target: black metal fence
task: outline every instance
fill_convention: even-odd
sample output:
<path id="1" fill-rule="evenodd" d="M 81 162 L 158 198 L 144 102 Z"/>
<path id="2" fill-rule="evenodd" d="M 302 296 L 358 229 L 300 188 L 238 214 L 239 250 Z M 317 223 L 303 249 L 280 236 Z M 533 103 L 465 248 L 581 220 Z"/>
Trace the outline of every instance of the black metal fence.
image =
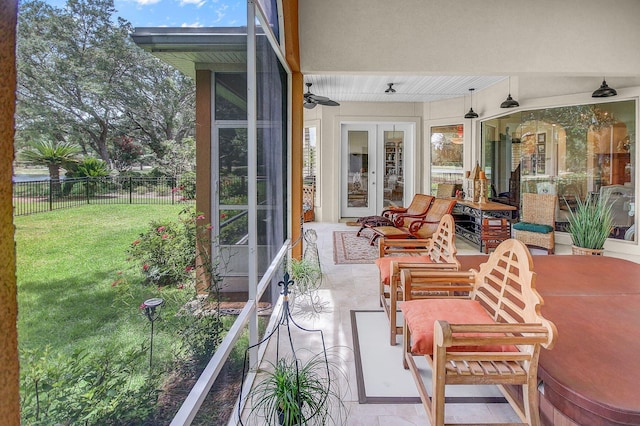
<path id="1" fill-rule="evenodd" d="M 136 177 L 108 177 L 74 178 L 59 180 L 44 180 L 20 182 L 13 182 L 13 195 L 14 215 L 18 216 L 73 207 L 86 204 L 173 204 L 195 199 L 195 178 L 191 176 L 178 178 L 164 177 Z"/>

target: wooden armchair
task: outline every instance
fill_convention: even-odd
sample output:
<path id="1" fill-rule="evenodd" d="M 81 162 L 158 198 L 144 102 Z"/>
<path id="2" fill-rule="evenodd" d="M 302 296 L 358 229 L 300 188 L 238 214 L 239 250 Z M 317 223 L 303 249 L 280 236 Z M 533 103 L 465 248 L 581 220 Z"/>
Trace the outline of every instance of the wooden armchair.
<path id="1" fill-rule="evenodd" d="M 455 237 L 455 228 L 453 216 L 445 213 L 440 222 L 436 231 L 429 240 L 417 239 L 401 240 L 395 239 L 387 240 L 382 238 L 379 244 L 380 256 L 376 261 L 380 274 L 380 304 L 384 309 L 390 322 L 390 345 L 397 345 L 396 336 L 402 333 L 402 325 L 398 326 L 397 321 L 397 302 L 402 300 L 402 289 L 400 285 L 400 271 L 404 268 L 458 270 L 460 265 L 456 258 Z"/>
<path id="2" fill-rule="evenodd" d="M 522 196 L 522 206 L 520 214 L 520 222 L 513 225 L 513 237 L 527 245 L 545 248 L 549 254 L 554 253 L 555 245 L 555 222 L 556 210 L 558 202 L 557 195 L 551 194 L 542 194 L 524 193 Z"/>
<path id="3" fill-rule="evenodd" d="M 378 237 L 382 237 L 390 239 L 399 239 L 418 238 L 427 239 L 431 237 L 436 230 L 440 221 L 445 214 L 451 214 L 456 203 L 456 200 L 448 199 L 435 198 L 425 215 L 421 218 L 413 217 L 407 218 L 400 216 L 394 222 L 394 226 L 380 226 L 371 228 L 373 233 L 370 239 L 370 244 L 373 245 Z"/>
<path id="4" fill-rule="evenodd" d="M 401 279 L 405 300 L 400 307 L 404 316 L 403 363 L 411 372 L 432 425 L 443 425 L 445 417 L 445 389 L 447 385 L 469 384 L 478 385 L 496 384 L 526 425 L 539 425 L 538 388 L 537 372 L 540 347 L 551 349 L 555 343 L 557 331 L 554 325 L 540 314 L 541 298 L 535 289 L 535 277 L 531 255 L 524 244 L 513 238 L 500 244 L 478 271 L 422 271 L 402 270 Z M 430 397 L 413 357 L 415 355 L 425 356 L 432 369 L 432 391 Z M 417 290 L 426 291 L 448 291 L 448 298 L 411 300 Z M 506 390 L 505 385 L 519 385 L 522 390 L 522 401 L 518 401 Z"/>
<path id="5" fill-rule="evenodd" d="M 393 227 L 397 226 L 404 227 L 408 227 L 413 220 L 424 218 L 430 208 L 435 197 L 424 194 L 416 194 L 408 207 L 396 207 L 392 206 L 382 211 L 381 215 L 361 217 L 357 221 L 361 226 L 357 233 L 358 237 L 366 227 L 372 229 L 381 226 L 388 226 Z M 370 242 L 372 245 L 377 237 L 374 233 Z"/>

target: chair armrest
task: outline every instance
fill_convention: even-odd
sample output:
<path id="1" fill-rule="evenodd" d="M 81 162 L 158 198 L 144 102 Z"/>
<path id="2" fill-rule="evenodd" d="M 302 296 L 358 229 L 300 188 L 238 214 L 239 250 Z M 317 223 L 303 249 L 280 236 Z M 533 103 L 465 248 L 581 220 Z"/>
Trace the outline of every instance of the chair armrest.
<path id="1" fill-rule="evenodd" d="M 408 209 L 409 208 L 401 207 L 390 207 L 388 208 L 383 210 L 381 214 L 381 216 L 389 218 L 394 215 L 401 213 L 405 213 Z"/>
<path id="2" fill-rule="evenodd" d="M 451 295 L 456 294 L 448 297 L 468 298 L 470 293 L 474 290 L 476 271 L 472 270 L 466 271 L 459 271 L 435 268 L 428 269 L 424 268 L 419 270 L 415 268 L 404 268 L 400 270 L 401 282 L 405 301 L 412 300 L 412 294 L 417 291 L 428 292 L 447 292 Z M 441 264 L 444 265 L 455 265 L 453 264 Z"/>
<path id="3" fill-rule="evenodd" d="M 548 328 L 538 323 L 507 323 L 485 324 L 452 324 L 444 320 L 437 320 L 434 324 L 434 353 L 436 347 L 448 348 L 458 346 L 472 347 L 519 345 L 534 345 L 538 344 L 546 346 L 550 340 L 550 333 Z M 477 356 L 478 352 L 460 352 L 455 355 L 472 354 Z M 508 353 L 498 352 L 504 355 Z M 472 333 L 477 335 L 468 335 Z M 549 343 L 553 345 L 554 341 Z"/>
<path id="4" fill-rule="evenodd" d="M 399 239 L 379 238 L 379 257 L 384 257 L 390 254 L 415 254 L 426 253 L 430 240 L 431 239 Z"/>
<path id="5" fill-rule="evenodd" d="M 428 224 L 439 224 L 439 220 L 437 221 L 416 220 L 411 223 L 409 227 L 409 232 L 412 234 L 416 233 L 423 225 Z"/>

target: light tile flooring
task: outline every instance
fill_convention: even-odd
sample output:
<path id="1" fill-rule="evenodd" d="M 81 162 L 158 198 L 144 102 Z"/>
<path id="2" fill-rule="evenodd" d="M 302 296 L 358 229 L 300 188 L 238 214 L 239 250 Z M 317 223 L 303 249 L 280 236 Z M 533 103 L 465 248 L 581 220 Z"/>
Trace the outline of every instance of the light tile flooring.
<path id="1" fill-rule="evenodd" d="M 318 292 L 322 307 L 319 313 L 297 302 L 294 307 L 294 319 L 305 327 L 323 329 L 327 347 L 337 346 L 346 347 L 342 354 L 347 370 L 349 392 L 344 400 L 350 412 L 346 425 L 428 425 L 429 421 L 421 404 L 359 404 L 358 400 L 350 314 L 350 310 L 380 310 L 378 299 L 378 270 L 374 264 L 335 265 L 333 258 L 333 230 L 357 230 L 343 223 L 319 223 L 313 222 L 304 224 L 304 229 L 314 229 L 318 235 L 317 244 L 323 275 L 321 288 Z M 506 405 L 507 412 L 495 404 L 468 404 L 462 405 L 448 404 L 446 410 L 446 420 L 451 422 L 478 423 L 505 422 L 518 421 L 517 415 Z M 296 336 L 296 346 L 312 348 L 318 337 L 303 332 L 304 336 Z M 479 254 L 478 249 L 458 238 L 456 242 L 459 254 Z M 556 254 L 570 254 L 571 247 L 560 245 L 556 247 Z M 547 252 L 532 250 L 532 254 L 544 254 Z M 268 352 L 273 352 L 272 343 Z"/>

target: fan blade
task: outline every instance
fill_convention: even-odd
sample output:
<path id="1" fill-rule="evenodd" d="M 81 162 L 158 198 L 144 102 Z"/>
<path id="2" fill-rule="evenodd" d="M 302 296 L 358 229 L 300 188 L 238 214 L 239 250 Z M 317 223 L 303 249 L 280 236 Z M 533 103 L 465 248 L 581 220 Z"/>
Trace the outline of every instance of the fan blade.
<path id="1" fill-rule="evenodd" d="M 326 101 L 318 101 L 319 104 L 326 106 L 337 106 L 341 105 L 339 103 L 329 99 Z"/>
<path id="2" fill-rule="evenodd" d="M 309 93 L 304 95 L 313 101 L 319 103 L 326 102 L 330 101 L 330 99 L 326 97 Z"/>

